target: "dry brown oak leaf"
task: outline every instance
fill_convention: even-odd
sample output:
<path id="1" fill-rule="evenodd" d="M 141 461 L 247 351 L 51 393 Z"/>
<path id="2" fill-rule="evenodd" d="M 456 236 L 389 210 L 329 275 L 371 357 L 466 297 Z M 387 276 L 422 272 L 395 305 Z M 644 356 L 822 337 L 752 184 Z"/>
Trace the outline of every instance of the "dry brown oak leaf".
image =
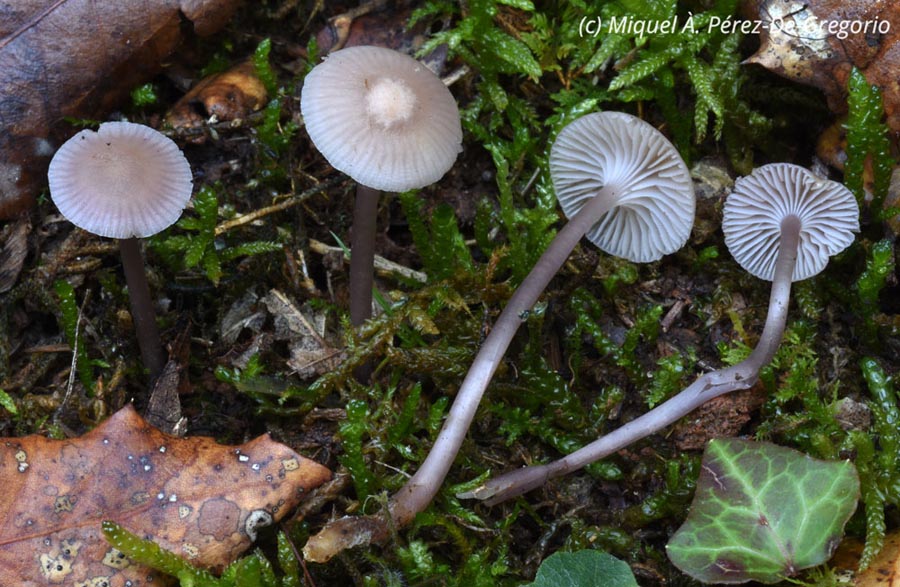
<path id="1" fill-rule="evenodd" d="M 153 77 L 161 69 L 161 63 L 182 41 L 186 29 L 183 22 L 190 22 L 198 35 L 208 35 L 220 29 L 232 15 L 240 0 L 8 0 L 0 3 L 0 219 L 8 218 L 29 208 L 43 183 L 48 163 L 55 149 L 72 131 L 63 121 L 64 117 L 95 118 L 102 117 L 120 104 L 133 87 Z"/>
<path id="2" fill-rule="evenodd" d="M 748 0 L 744 3 L 747 16 L 761 23 L 761 47 L 747 62 L 760 64 L 783 77 L 819 88 L 824 92 L 831 110 L 838 114 L 846 112 L 847 81 L 853 65 L 861 70 L 869 83 L 878 86 L 882 92 L 888 125 L 895 131 L 900 130 L 900 2 L 882 0 Z"/>
<path id="3" fill-rule="evenodd" d="M 207 437 L 175 438 L 148 425 L 129 405 L 84 436 L 69 440 L 51 440 L 40 436 L 0 439 L 0 585 L 16 587 L 102 585 L 113 587 L 159 587 L 165 578 L 132 562 L 106 542 L 101 533 L 101 521 L 111 519 L 138 536 L 148 538 L 196 565 L 218 572 L 239 556 L 255 538 L 259 527 L 276 522 L 303 499 L 311 489 L 330 479 L 330 470 L 263 436 L 239 446 L 224 446 Z"/>

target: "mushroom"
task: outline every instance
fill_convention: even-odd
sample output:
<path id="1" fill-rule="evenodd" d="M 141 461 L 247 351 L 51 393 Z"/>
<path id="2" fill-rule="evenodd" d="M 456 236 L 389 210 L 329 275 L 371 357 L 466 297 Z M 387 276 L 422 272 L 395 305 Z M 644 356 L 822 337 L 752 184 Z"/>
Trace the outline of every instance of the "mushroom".
<path id="1" fill-rule="evenodd" d="M 601 112 L 587 115 L 571 123 L 560 132 L 550 152 L 550 171 L 561 207 L 569 219 L 517 289 L 496 321 L 469 369 L 434 445 L 418 471 L 389 502 L 390 527 L 404 526 L 419 512 L 425 509 L 440 487 L 460 448 L 484 391 L 523 319 L 579 241 L 585 235 L 604 251 L 637 262 L 651 262 L 679 249 L 688 238 L 693 223 L 695 204 L 693 185 L 687 168 L 673 145 L 651 125 L 631 115 L 615 112 Z M 304 551 L 311 561 L 330 557 L 336 535 L 346 531 L 352 517 L 331 523 L 309 541 Z"/>
<path id="2" fill-rule="evenodd" d="M 526 467 L 499 476 L 460 497 L 481 499 L 492 505 L 539 487 L 549 479 L 572 472 L 609 455 L 673 423 L 709 400 L 732 391 L 751 388 L 757 380 L 761 369 L 771 361 L 782 339 L 787 317 L 792 282 L 812 277 L 823 270 L 829 258 L 849 246 L 859 228 L 857 203 L 852 193 L 840 183 L 819 178 L 799 165 L 776 163 L 759 167 L 749 176 L 738 179 L 725 204 L 723 227 L 727 247 L 739 264 L 752 275 L 772 282 L 768 312 L 764 328 L 756 347 L 746 359 L 734 366 L 705 374 L 689 386 L 656 408 L 567 456 L 548 464 Z"/>
<path id="3" fill-rule="evenodd" d="M 179 218 L 192 193 L 192 173 L 187 160 L 174 142 L 154 129 L 140 124 L 125 122 L 102 123 L 96 132 L 88 129 L 80 131 L 59 148 L 50 163 L 48 174 L 51 197 L 61 214 L 76 226 L 96 235 L 118 239 L 136 333 L 143 362 L 153 379 L 160 374 L 166 363 L 149 291 L 139 239 L 158 233 L 172 224 Z"/>
<path id="4" fill-rule="evenodd" d="M 333 167 L 349 175 L 358 185 L 352 223 L 350 271 L 350 322 L 357 327 L 370 317 L 372 308 L 374 245 L 379 190 L 397 192 L 421 188 L 437 181 L 451 168 L 461 150 L 462 134 L 458 109 L 453 96 L 439 78 L 415 59 L 393 50 L 371 46 L 357 46 L 333 52 L 306 76 L 301 97 L 301 109 L 310 139 Z"/>

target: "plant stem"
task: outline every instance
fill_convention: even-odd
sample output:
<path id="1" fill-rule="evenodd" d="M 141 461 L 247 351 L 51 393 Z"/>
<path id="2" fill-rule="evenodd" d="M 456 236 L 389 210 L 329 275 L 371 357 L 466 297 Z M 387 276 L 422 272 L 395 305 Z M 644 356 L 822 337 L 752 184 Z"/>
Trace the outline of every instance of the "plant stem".
<path id="1" fill-rule="evenodd" d="M 166 357 L 164 353 L 153 307 L 145 270 L 144 260 L 141 250 L 141 244 L 138 238 L 119 239 L 119 246 L 127 285 L 128 289 L 134 327 L 144 366 L 149 370 L 151 383 L 161 374 L 166 362 Z"/>
<path id="2" fill-rule="evenodd" d="M 753 387 L 758 378 L 759 370 L 771 361 L 781 341 L 786 323 L 794 267 L 796 263 L 800 228 L 800 219 L 791 214 L 782 221 L 779 249 L 765 326 L 756 347 L 746 359 L 737 365 L 705 374 L 679 393 L 656 408 L 567 456 L 548 464 L 521 468 L 490 480 L 474 490 L 458 497 L 481 499 L 492 505 L 522 494 L 540 486 L 550 479 L 570 473 L 607 456 L 675 422 L 709 400 L 729 392 Z"/>
<path id="3" fill-rule="evenodd" d="M 349 277 L 350 299 L 350 317 L 352 326 L 359 326 L 371 317 L 372 310 L 373 288 L 374 254 L 379 191 L 360 184 L 357 189 L 352 224 L 351 251 Z"/>

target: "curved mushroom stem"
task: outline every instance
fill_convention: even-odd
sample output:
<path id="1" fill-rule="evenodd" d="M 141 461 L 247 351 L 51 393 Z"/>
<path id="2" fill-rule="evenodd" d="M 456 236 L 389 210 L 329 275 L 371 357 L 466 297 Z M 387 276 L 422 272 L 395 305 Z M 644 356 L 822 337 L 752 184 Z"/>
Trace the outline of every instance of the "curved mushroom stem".
<path id="1" fill-rule="evenodd" d="M 350 300 L 350 317 L 352 326 L 359 326 L 372 316 L 374 252 L 379 191 L 360 184 L 357 188 L 352 223 L 351 254 L 349 276 Z"/>
<path id="2" fill-rule="evenodd" d="M 791 215 L 782 220 L 779 249 L 770 297 L 768 313 L 763 331 L 756 347 L 746 359 L 737 365 L 705 374 L 678 394 L 649 412 L 563 458 L 548 464 L 521 468 L 491 479 L 471 492 L 465 492 L 457 497 L 485 500 L 488 505 L 493 505 L 535 489 L 550 479 L 570 473 L 607 456 L 675 422 L 709 400 L 729 392 L 753 387 L 758 378 L 759 370 L 771 361 L 781 341 L 786 323 L 793 273 L 796 262 L 801 224 L 797 216 Z"/>
<path id="3" fill-rule="evenodd" d="M 146 276 L 145 265 L 140 242 L 137 238 L 119 239 L 119 245 L 128 291 L 135 331 L 144 366 L 148 369 L 151 381 L 155 381 L 165 367 L 166 359 L 156 321 L 156 317 Z"/>
<path id="4" fill-rule="evenodd" d="M 304 550 L 307 559 L 323 562 L 346 547 L 361 543 L 347 544 L 344 537 L 353 532 L 352 526 L 365 527 L 369 537 L 366 541 L 378 541 L 387 537 L 389 529 L 404 526 L 427 507 L 441 486 L 461 446 L 485 390 L 520 325 L 552 278 L 558 271 L 584 234 L 608 211 L 615 205 L 616 197 L 615 188 L 604 188 L 581 208 L 558 233 L 529 274 L 517 289 L 498 318 L 476 356 L 458 392 L 448 415 L 429 454 L 413 477 L 391 498 L 388 508 L 390 517 L 378 531 L 372 528 L 373 518 L 343 518 L 330 523 L 309 540 Z"/>

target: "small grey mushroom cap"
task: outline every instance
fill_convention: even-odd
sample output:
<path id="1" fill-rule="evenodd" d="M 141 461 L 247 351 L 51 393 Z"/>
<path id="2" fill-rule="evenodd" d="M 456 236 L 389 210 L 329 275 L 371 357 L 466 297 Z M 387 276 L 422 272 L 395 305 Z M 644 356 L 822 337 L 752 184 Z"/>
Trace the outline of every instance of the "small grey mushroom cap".
<path id="1" fill-rule="evenodd" d="M 676 149 L 664 136 L 651 125 L 631 115 L 617 112 L 601 112 L 586 115 L 569 124 L 559 134 L 550 153 L 550 172 L 560 206 L 568 218 L 572 218 L 585 204 L 605 187 L 613 189 L 616 203 L 586 234 L 589 240 L 606 252 L 636 262 L 654 261 L 681 248 L 689 237 L 695 214 L 695 195 L 690 173 Z"/>
<path id="2" fill-rule="evenodd" d="M 724 206 L 723 230 L 727 247 L 735 259 L 746 271 L 759 278 L 769 281 L 773 279 L 779 247 L 782 221 L 792 214 L 801 220 L 797 259 L 791 281 L 798 281 L 814 276 L 824 269 L 830 257 L 844 250 L 854 239 L 854 233 L 859 232 L 859 210 L 857 202 L 850 190 L 840 183 L 821 178 L 801 166 L 785 163 L 773 163 L 756 168 L 750 175 L 738 179 Z"/>
<path id="3" fill-rule="evenodd" d="M 461 150 L 462 133 L 457 103 L 441 80 L 425 66 L 408 56 L 393 50 L 371 46 L 357 46 L 333 52 L 306 76 L 301 96 L 301 109 L 307 131 L 314 144 L 333 167 L 347 174 L 360 184 L 379 190 L 397 192 L 424 187 L 437 181 L 451 168 Z"/>
<path id="4" fill-rule="evenodd" d="M 114 238 L 146 237 L 160 232 L 178 220 L 192 193 L 192 174 L 189 164 L 179 148 L 172 140 L 150 127 L 130 122 L 106 122 L 96 132 L 88 129 L 80 131 L 60 147 L 51 161 L 48 172 L 50 195 L 61 214 L 78 227 L 97 235 Z"/>

